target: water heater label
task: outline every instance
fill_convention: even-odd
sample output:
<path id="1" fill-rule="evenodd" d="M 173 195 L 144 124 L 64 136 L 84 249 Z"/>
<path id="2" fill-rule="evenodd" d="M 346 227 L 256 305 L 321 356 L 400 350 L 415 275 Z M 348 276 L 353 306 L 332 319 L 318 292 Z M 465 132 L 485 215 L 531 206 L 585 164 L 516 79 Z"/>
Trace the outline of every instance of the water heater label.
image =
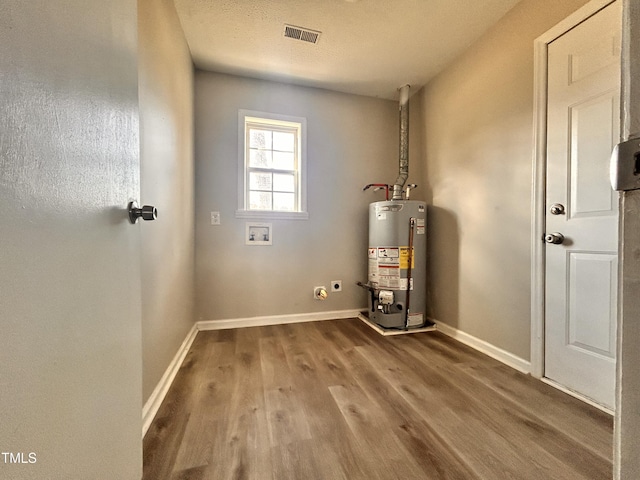
<path id="1" fill-rule="evenodd" d="M 399 288 L 402 290 L 407 290 L 407 278 L 402 278 L 400 279 Z M 410 281 L 410 286 L 409 290 L 413 290 L 413 278 L 411 278 Z"/>
<path id="2" fill-rule="evenodd" d="M 399 288 L 401 280 L 400 269 L 400 247 L 372 247 L 368 249 L 368 264 L 369 282 L 383 288 Z"/>
<path id="3" fill-rule="evenodd" d="M 396 247 L 378 247 L 378 256 L 381 261 L 385 261 L 388 259 L 399 258 L 400 254 L 399 253 L 400 248 Z"/>
<path id="4" fill-rule="evenodd" d="M 423 205 L 419 205 L 418 207 L 418 211 L 421 212 L 425 212 L 425 206 Z"/>
<path id="5" fill-rule="evenodd" d="M 399 264 L 401 269 L 408 269 L 409 263 L 409 247 L 400 247 L 400 262 Z M 415 251 L 412 246 L 412 254 L 411 269 L 415 268 Z"/>
<path id="6" fill-rule="evenodd" d="M 392 265 L 379 265 L 378 286 L 386 288 L 400 288 L 400 284 L 401 280 L 400 275 L 400 270 L 398 266 Z"/>
<path id="7" fill-rule="evenodd" d="M 371 284 L 378 284 L 379 282 L 379 277 L 377 260 L 369 259 L 368 268 L 368 279 Z"/>
<path id="8" fill-rule="evenodd" d="M 420 325 L 424 323 L 424 318 L 423 313 L 412 313 L 408 314 L 408 326 L 415 326 Z"/>

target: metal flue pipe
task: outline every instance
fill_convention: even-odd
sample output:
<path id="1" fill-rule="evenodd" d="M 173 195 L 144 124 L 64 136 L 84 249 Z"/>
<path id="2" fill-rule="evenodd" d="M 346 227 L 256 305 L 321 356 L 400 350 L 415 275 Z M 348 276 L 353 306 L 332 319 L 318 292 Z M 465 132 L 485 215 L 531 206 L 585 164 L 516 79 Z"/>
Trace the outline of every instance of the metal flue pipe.
<path id="1" fill-rule="evenodd" d="M 409 168 L 409 160 L 408 156 L 409 148 L 409 95 L 410 85 L 405 85 L 399 89 L 400 93 L 399 107 L 400 113 L 400 127 L 399 136 L 400 140 L 399 159 L 399 174 L 393 186 L 393 191 L 392 200 L 402 200 L 402 194 L 404 186 L 408 178 Z"/>

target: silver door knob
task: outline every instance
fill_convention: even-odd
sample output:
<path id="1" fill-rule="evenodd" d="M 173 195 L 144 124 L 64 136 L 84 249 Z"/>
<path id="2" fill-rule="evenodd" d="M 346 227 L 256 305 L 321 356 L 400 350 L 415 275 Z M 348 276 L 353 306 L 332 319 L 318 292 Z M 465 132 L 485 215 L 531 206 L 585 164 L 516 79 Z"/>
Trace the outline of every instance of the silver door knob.
<path id="1" fill-rule="evenodd" d="M 149 205 L 145 205 L 141 208 L 138 207 L 137 202 L 133 201 L 129 203 L 128 208 L 129 219 L 132 224 L 135 224 L 139 218 L 141 218 L 146 221 L 151 221 L 157 219 L 157 209 L 153 206 Z"/>
<path id="2" fill-rule="evenodd" d="M 564 205 L 558 203 L 554 203 L 550 208 L 550 213 L 553 215 L 560 215 L 565 213 L 565 209 Z"/>
<path id="3" fill-rule="evenodd" d="M 565 238 L 561 233 L 555 232 L 554 233 L 546 234 L 544 237 L 544 241 L 549 244 L 561 244 L 563 243 Z"/>

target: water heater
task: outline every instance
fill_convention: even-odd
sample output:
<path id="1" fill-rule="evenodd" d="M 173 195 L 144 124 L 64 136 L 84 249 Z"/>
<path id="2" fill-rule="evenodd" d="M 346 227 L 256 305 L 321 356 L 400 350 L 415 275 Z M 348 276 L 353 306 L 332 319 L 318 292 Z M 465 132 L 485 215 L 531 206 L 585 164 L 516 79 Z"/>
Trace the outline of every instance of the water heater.
<path id="1" fill-rule="evenodd" d="M 386 193 L 386 200 L 371 203 L 369 207 L 368 278 L 367 284 L 357 283 L 368 291 L 368 320 L 382 327 L 407 329 L 421 327 L 427 323 L 426 314 L 426 202 L 409 200 L 410 192 L 417 185 L 407 183 L 409 172 L 409 84 L 399 88 L 400 96 L 399 108 L 400 120 L 399 138 L 400 142 L 398 177 L 393 185 L 378 183 L 366 185 L 363 190 L 373 187 L 377 190 L 384 189 Z"/>
<path id="2" fill-rule="evenodd" d="M 369 320 L 385 328 L 412 328 L 424 326 L 426 319 L 426 202 L 409 200 L 388 200 L 371 203 L 369 208 L 368 276 L 367 289 L 369 293 L 368 306 L 368 316 Z"/>

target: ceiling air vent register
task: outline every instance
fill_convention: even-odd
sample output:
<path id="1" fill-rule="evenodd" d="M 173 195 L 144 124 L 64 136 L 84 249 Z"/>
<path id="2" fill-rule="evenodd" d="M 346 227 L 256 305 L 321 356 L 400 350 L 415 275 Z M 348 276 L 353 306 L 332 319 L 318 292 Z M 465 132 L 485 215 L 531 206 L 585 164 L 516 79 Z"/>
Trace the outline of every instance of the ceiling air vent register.
<path id="1" fill-rule="evenodd" d="M 318 42 L 321 32 L 301 27 L 285 24 L 284 29 L 284 37 L 290 38 L 315 44 Z"/>

